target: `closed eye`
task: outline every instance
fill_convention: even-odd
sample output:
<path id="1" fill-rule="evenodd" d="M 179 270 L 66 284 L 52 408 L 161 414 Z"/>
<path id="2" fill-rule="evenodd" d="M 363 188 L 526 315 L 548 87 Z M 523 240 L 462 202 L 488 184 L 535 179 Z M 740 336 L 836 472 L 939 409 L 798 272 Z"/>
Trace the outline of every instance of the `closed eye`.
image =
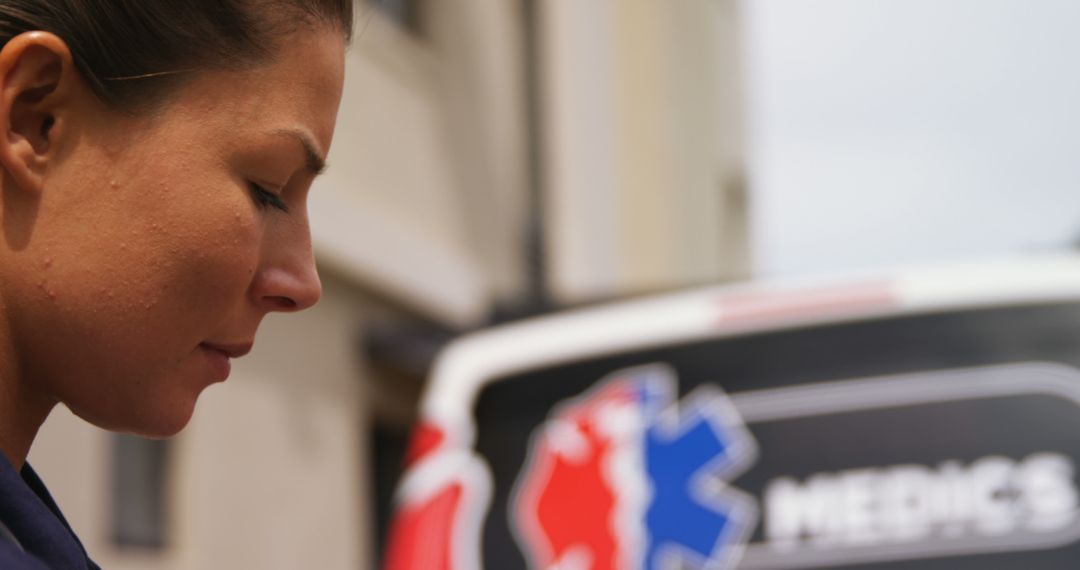
<path id="1" fill-rule="evenodd" d="M 273 192 L 254 182 L 249 182 L 249 188 L 256 203 L 261 208 L 272 207 L 278 210 L 285 212 L 289 211 L 288 207 L 277 193 Z"/>

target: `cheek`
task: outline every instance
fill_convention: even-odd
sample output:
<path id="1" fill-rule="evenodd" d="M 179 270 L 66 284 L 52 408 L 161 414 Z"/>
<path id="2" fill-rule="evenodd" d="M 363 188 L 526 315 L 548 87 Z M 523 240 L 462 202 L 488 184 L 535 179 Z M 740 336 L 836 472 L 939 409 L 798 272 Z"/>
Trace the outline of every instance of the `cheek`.
<path id="1" fill-rule="evenodd" d="M 239 205 L 218 215 L 172 224 L 153 222 L 131 225 L 125 234 L 135 239 L 80 248 L 80 255 L 51 262 L 42 289 L 35 292 L 34 326 L 27 328 L 38 333 L 27 339 L 41 351 L 37 360 L 47 388 L 79 414 L 96 425 L 162 435 L 184 426 L 204 385 L 204 372 L 191 355 L 197 344 L 211 337 L 246 309 L 248 287 L 259 256 L 261 228 L 257 212 Z"/>
<path id="2" fill-rule="evenodd" d="M 60 310 L 66 319 L 77 320 L 103 342 L 134 342 L 149 352 L 148 358 L 204 339 L 217 323 L 241 310 L 260 254 L 263 218 L 246 194 L 227 179 L 204 180 L 178 172 L 151 177 L 133 177 L 118 185 L 106 180 L 101 199 L 68 208 L 61 223 L 52 224 L 31 262 L 35 264 L 30 293 L 47 311 Z M 187 179 L 188 184 L 166 184 L 163 180 Z"/>
<path id="3" fill-rule="evenodd" d="M 97 296 L 126 297 L 134 309 L 173 308 L 198 313 L 202 307 L 219 311 L 224 303 L 238 303 L 244 293 L 260 254 L 260 223 L 250 205 L 225 203 L 208 211 L 171 212 L 129 225 L 128 230 L 82 255 L 85 273 L 85 282 L 97 282 L 102 290 L 89 292 Z"/>
<path id="4" fill-rule="evenodd" d="M 220 308 L 224 303 L 240 303 L 247 290 L 260 256 L 261 228 L 257 213 L 249 205 L 226 207 L 216 216 L 208 216 L 177 229 L 177 234 L 164 241 L 164 251 L 153 257 L 163 265 L 161 273 L 169 276 L 169 282 L 161 285 L 196 306 Z"/>

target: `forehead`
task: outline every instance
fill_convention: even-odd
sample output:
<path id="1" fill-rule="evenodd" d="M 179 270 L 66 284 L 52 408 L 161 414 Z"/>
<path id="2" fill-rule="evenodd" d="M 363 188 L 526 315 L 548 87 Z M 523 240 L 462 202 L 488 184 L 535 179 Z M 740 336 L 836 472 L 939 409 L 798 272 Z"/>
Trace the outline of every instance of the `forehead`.
<path id="1" fill-rule="evenodd" d="M 343 83 L 345 42 L 340 32 L 319 28 L 312 30 L 306 29 L 287 36 L 271 59 L 247 69 L 203 72 L 177 91 L 168 104 L 163 116 L 185 122 L 189 126 L 214 131 L 219 130 L 241 136 L 259 133 L 309 132 L 314 143 L 324 152 L 330 145 Z"/>

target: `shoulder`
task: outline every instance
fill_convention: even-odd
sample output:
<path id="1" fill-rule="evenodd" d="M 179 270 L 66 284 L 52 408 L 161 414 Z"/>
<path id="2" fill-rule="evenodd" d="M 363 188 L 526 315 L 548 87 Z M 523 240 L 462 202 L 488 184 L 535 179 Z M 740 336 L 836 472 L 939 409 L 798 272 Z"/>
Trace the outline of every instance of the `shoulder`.
<path id="1" fill-rule="evenodd" d="M 14 543 L 3 540 L 0 540 L 0 568 L 7 570 L 49 570 L 46 565 L 34 557 L 18 548 Z"/>

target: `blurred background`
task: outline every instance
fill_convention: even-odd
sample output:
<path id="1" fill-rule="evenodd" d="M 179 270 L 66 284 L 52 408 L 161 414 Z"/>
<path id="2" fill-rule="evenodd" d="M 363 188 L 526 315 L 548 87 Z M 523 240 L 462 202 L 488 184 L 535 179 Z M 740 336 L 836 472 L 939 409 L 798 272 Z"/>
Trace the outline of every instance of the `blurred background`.
<path id="1" fill-rule="evenodd" d="M 105 434 L 58 409 L 45 426 L 30 456 L 95 559 L 106 568 L 175 569 L 230 568 L 375 568 L 415 404 L 435 352 L 458 334 L 561 308 L 708 283 L 1068 248 L 1080 235 L 1080 105 L 1078 3 L 1062 0 L 359 0 L 355 39 L 348 56 L 347 84 L 328 172 L 311 194 L 313 237 L 326 292 L 320 304 L 305 313 L 267 319 L 254 352 L 236 364 L 231 380 L 206 392 L 188 429 L 169 442 Z"/>

